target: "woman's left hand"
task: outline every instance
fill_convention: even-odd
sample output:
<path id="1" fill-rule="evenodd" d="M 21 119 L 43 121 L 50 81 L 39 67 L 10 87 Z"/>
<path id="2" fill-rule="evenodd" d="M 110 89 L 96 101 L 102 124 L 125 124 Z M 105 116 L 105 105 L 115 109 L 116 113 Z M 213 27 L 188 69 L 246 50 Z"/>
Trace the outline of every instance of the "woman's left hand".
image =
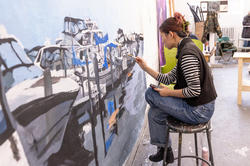
<path id="1" fill-rule="evenodd" d="M 154 90 L 158 92 L 160 95 L 161 96 L 170 96 L 170 92 L 173 91 L 166 86 L 159 85 L 161 86 L 158 88 L 154 88 Z"/>

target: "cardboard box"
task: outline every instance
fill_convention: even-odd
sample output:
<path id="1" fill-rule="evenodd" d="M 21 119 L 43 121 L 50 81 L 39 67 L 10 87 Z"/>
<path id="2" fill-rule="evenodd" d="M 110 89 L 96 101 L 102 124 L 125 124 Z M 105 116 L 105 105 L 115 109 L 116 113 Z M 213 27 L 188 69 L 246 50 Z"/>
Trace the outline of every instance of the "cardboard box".
<path id="1" fill-rule="evenodd" d="M 205 22 L 199 22 L 195 23 L 195 33 L 199 40 L 201 40 L 203 35 L 204 23 Z"/>

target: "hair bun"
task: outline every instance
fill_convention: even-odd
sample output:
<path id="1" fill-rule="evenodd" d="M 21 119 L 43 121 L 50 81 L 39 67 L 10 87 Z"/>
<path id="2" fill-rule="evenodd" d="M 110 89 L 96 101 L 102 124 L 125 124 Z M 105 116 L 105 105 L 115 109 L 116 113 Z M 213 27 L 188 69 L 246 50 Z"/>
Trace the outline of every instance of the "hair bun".
<path id="1" fill-rule="evenodd" d="M 185 21 L 184 16 L 182 16 L 179 12 L 175 12 L 174 15 L 175 19 L 176 19 L 178 24 L 183 24 Z"/>

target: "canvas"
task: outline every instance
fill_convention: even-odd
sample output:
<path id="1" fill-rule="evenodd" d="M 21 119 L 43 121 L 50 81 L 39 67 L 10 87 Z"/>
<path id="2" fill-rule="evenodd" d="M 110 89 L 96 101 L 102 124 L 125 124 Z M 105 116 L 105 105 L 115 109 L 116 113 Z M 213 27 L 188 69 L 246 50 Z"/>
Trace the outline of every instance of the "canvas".
<path id="1" fill-rule="evenodd" d="M 139 2 L 117 0 L 97 1 L 78 0 L 66 1 L 53 0 L 37 1 L 17 1 L 11 0 L 6 2 L 0 1 L 1 14 L 0 19 L 0 123 L 0 165 L 41 166 L 55 166 L 60 165 L 77 166 L 98 165 L 117 166 L 123 164 L 133 147 L 143 123 L 146 105 L 144 95 L 146 89 L 145 74 L 135 62 L 137 56 L 143 57 L 143 38 Z M 128 9 L 137 9 L 136 13 L 128 13 Z"/>

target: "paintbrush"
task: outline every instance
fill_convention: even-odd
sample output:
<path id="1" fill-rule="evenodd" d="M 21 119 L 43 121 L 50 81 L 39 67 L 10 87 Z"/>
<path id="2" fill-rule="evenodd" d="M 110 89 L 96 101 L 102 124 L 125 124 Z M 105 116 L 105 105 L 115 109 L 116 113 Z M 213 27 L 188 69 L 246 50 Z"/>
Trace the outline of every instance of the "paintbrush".
<path id="1" fill-rule="evenodd" d="M 128 54 L 128 56 L 133 58 L 134 60 L 136 57 L 134 55 L 130 54 Z"/>

